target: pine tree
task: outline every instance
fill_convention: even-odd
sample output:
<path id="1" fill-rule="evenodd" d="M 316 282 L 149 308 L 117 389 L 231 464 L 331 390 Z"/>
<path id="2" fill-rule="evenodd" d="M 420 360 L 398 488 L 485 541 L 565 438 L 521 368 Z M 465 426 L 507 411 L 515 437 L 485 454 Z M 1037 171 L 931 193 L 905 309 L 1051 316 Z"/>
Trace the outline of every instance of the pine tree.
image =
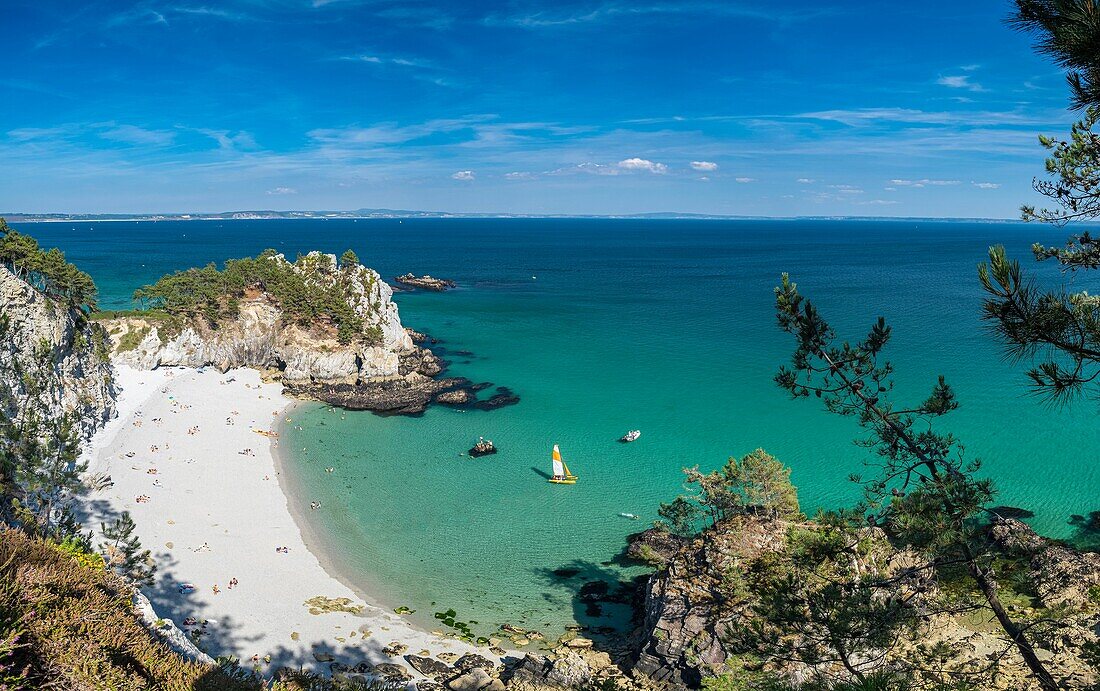
<path id="1" fill-rule="evenodd" d="M 1059 687 L 1036 654 L 1030 639 L 1037 631 L 1012 619 L 1001 601 L 995 569 L 995 554 L 984 539 L 976 519 L 983 515 L 994 494 L 991 481 L 975 476 L 980 464 L 966 461 L 957 438 L 934 431 L 933 421 L 955 409 L 958 404 L 950 387 L 941 376 L 928 399 L 911 407 L 896 407 L 890 400 L 893 366 L 880 360 L 892 332 L 881 317 L 861 343 L 836 343 L 836 333 L 784 273 L 781 285 L 775 289 L 779 327 L 796 338 L 796 347 L 789 367 L 782 367 L 774 379 L 795 398 L 819 397 L 829 412 L 855 418 L 871 435 L 862 444 L 875 450 L 880 460 L 878 476 L 863 481 L 867 504 L 862 509 L 869 524 L 882 526 L 898 539 L 925 554 L 931 567 L 954 563 L 962 566 L 1006 635 L 1044 691 L 1055 691 Z"/>
<path id="2" fill-rule="evenodd" d="M 101 544 L 105 562 L 112 571 L 133 583 L 141 585 L 149 585 L 153 584 L 156 567 L 151 558 L 150 550 L 142 550 L 140 541 L 134 533 L 136 527 L 128 511 L 123 511 L 122 515 L 109 524 L 101 524 L 101 533 L 104 540 Z"/>
<path id="3" fill-rule="evenodd" d="M 354 250 L 348 249 L 341 255 L 339 264 L 343 268 L 349 268 L 358 265 L 359 260 Z"/>

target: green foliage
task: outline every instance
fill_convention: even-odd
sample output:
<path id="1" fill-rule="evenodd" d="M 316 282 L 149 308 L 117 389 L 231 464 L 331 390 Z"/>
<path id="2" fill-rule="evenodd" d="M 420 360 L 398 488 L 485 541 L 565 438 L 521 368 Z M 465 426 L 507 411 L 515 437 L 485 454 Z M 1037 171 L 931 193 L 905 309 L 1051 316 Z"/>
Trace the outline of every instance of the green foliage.
<path id="1" fill-rule="evenodd" d="M 358 257 L 354 251 L 348 248 L 341 256 L 339 260 L 341 267 L 346 269 L 358 265 L 359 261 Z"/>
<path id="2" fill-rule="evenodd" d="M 121 353 L 131 351 L 137 348 L 151 331 L 151 327 L 133 328 L 126 332 L 119 340 L 117 348 L 117 352 Z"/>
<path id="3" fill-rule="evenodd" d="M 1036 52 L 1051 58 L 1060 67 L 1067 70 L 1067 80 L 1071 91 L 1073 108 L 1100 104 L 1100 19 L 1095 0 L 1015 0 L 1016 10 L 1008 22 L 1019 30 L 1036 38 Z"/>
<path id="4" fill-rule="evenodd" d="M 864 528 L 816 524 L 806 527 L 794 526 L 788 533 L 786 551 L 763 553 L 745 568 L 743 601 L 751 605 L 753 616 L 739 619 L 729 631 L 729 643 L 766 661 L 797 661 L 808 666 L 839 665 L 856 681 L 868 680 L 881 669 L 887 652 L 901 633 L 912 629 L 919 617 L 907 593 L 919 588 L 917 573 L 896 577 L 878 570 L 875 550 L 884 548 L 884 541 L 871 539 Z"/>
<path id="5" fill-rule="evenodd" d="M 101 545 L 104 561 L 112 571 L 131 583 L 149 585 L 154 582 L 155 567 L 148 550 L 142 550 L 140 542 L 134 532 L 136 527 L 128 511 L 124 512 L 110 524 L 103 523 L 101 533 L 104 539 Z"/>
<path id="6" fill-rule="evenodd" d="M 188 319 L 202 319 L 215 328 L 223 320 L 236 318 L 241 298 L 263 291 L 275 299 L 287 317 L 301 325 L 330 325 L 335 328 L 338 340 L 345 345 L 355 341 L 376 342 L 382 338 L 377 326 L 366 327 L 364 320 L 350 304 L 350 276 L 337 272 L 331 284 L 311 280 L 310 276 L 316 272 L 330 273 L 334 268 L 326 255 L 310 255 L 299 257 L 293 265 L 276 259 L 276 251 L 268 249 L 257 257 L 226 261 L 221 271 L 214 265 L 174 273 L 136 291 L 133 296 L 143 309 L 149 309 Z M 347 261 L 355 256 L 350 251 L 343 255 Z M 345 270 L 359 264 L 353 264 L 345 262 Z"/>
<path id="7" fill-rule="evenodd" d="M 1094 130 L 1100 118 L 1100 107 L 1093 106 L 1087 109 L 1084 118 L 1073 125 L 1068 139 L 1058 139 L 1040 135 L 1039 140 L 1041 145 L 1050 152 L 1045 164 L 1046 173 L 1053 179 L 1047 180 L 1037 179 L 1032 183 L 1036 191 L 1054 201 L 1060 208 L 1050 209 L 1025 205 L 1021 207 L 1022 218 L 1026 221 L 1034 220 L 1062 225 L 1072 221 L 1094 218 L 1100 214 L 1100 136 Z M 1094 263 L 1097 256 L 1095 247 L 1081 247 L 1087 251 L 1085 256 Z M 1038 245 L 1036 254 L 1042 256 L 1045 250 Z"/>
<path id="8" fill-rule="evenodd" d="M 696 533 L 696 521 L 701 513 L 698 505 L 683 496 L 679 496 L 669 503 L 661 503 L 657 513 L 661 517 L 660 526 L 665 528 L 679 535 L 688 536 Z"/>
<path id="9" fill-rule="evenodd" d="M 879 459 L 879 475 L 863 482 L 867 503 L 860 508 L 869 523 L 882 526 L 897 539 L 923 553 L 931 566 L 945 563 L 961 563 L 984 601 L 1043 689 L 1050 691 L 1058 687 L 1030 644 L 1037 631 L 1024 629 L 1010 617 L 1000 599 L 993 568 L 995 555 L 985 540 L 977 520 L 994 497 L 992 482 L 976 475 L 980 464 L 964 460 L 961 446 L 952 435 L 935 432 L 934 421 L 958 407 L 952 391 L 941 376 L 927 400 L 908 407 L 897 407 L 890 401 L 893 367 L 880 358 L 892 332 L 881 317 L 872 327 L 865 339 L 853 345 L 846 341 L 838 345 L 832 328 L 784 273 L 781 285 L 775 289 L 778 321 L 781 329 L 793 336 L 797 344 L 789 367 L 782 367 L 774 379 L 795 398 L 819 397 L 831 413 L 855 418 L 870 435 L 862 444 L 875 451 Z"/>
<path id="10" fill-rule="evenodd" d="M 96 308 L 97 290 L 90 276 L 65 260 L 64 254 L 57 248 L 43 250 L 35 239 L 11 229 L 4 220 L 0 217 L 0 264 L 8 268 L 18 277 L 54 299 L 72 308 L 86 307 L 92 310 Z"/>
<path id="11" fill-rule="evenodd" d="M 693 535 L 699 516 L 709 517 L 712 526 L 730 516 L 746 514 L 786 517 L 796 515 L 799 511 L 796 488 L 790 481 L 790 470 L 761 448 L 739 459 L 731 457 L 720 470 L 704 473 L 695 468 L 685 468 L 686 485 L 694 491 L 671 502 L 661 504 L 658 513 L 661 518 L 658 525 L 681 535 Z"/>
<path id="12" fill-rule="evenodd" d="M 92 551 L 89 546 L 87 536 L 67 536 L 61 541 L 53 544 L 60 553 L 67 555 L 80 565 L 89 569 L 102 571 L 106 569 L 106 564 L 102 556 Z"/>

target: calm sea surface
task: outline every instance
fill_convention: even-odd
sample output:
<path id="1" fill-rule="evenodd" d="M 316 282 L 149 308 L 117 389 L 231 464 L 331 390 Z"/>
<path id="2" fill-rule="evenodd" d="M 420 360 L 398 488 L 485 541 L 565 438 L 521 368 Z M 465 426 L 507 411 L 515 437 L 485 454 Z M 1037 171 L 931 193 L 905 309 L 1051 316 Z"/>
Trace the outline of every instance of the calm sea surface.
<path id="1" fill-rule="evenodd" d="M 919 222 L 542 220 L 426 219 L 43 224 L 20 227 L 57 247 L 96 278 L 104 307 L 128 307 L 131 291 L 166 272 L 275 248 L 290 255 L 315 249 L 338 253 L 349 247 L 386 278 L 408 271 L 454 278 L 461 288 L 444 294 L 408 293 L 397 296 L 404 323 L 437 337 L 454 374 L 510 387 L 523 398 L 519 405 L 491 412 L 431 408 L 422 418 L 387 418 L 308 405 L 300 409 L 285 441 L 297 501 L 321 500 L 322 511 L 305 513 L 340 571 L 390 606 L 408 605 L 423 623 L 437 625 L 431 614 L 451 607 L 479 633 L 506 621 L 555 633 L 572 622 L 616 624 L 620 611 L 586 612 L 573 593 L 586 580 L 615 581 L 633 574 L 613 563 L 627 535 L 650 524 L 658 504 L 680 491 L 682 466 L 713 467 L 761 446 L 792 467 L 804 511 L 856 500 L 859 491 L 845 479 L 871 458 L 851 441 L 861 435 L 853 421 L 826 415 L 815 401 L 790 401 L 771 379 L 794 345 L 775 325 L 772 288 L 787 271 L 845 338 L 859 339 L 880 314 L 895 328 L 888 356 L 897 368 L 900 400 L 923 400 L 940 373 L 955 387 L 962 406 L 940 424 L 960 437 L 1000 488 L 999 502 L 1035 511 L 1034 526 L 1053 536 L 1072 537 L 1069 516 L 1100 509 L 1100 431 L 1095 400 L 1053 410 L 1028 395 L 1022 368 L 1005 362 L 978 322 L 981 294 L 974 269 L 991 244 L 1003 243 L 1029 267 L 1031 242 L 1061 243 L 1062 232 L 1039 226 Z M 545 481 L 554 442 L 581 481 L 569 488 Z M 461 455 L 481 434 L 495 441 L 501 453 L 478 460 Z M 632 427 L 643 430 L 639 442 L 622 446 L 615 439 Z M 553 574 L 562 567 L 581 571 L 570 579 Z M 1041 277 L 1054 280 L 1053 267 L 1042 266 Z"/>

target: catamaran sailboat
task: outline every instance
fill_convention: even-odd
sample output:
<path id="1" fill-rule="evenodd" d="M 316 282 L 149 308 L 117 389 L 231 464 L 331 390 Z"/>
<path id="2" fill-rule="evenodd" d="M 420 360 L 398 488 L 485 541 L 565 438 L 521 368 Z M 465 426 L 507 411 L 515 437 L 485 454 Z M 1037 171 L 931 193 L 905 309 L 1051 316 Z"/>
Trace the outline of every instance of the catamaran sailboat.
<path id="1" fill-rule="evenodd" d="M 553 467 L 553 474 L 549 481 L 550 483 L 561 484 L 576 484 L 577 480 L 577 476 L 571 473 L 568 467 L 563 461 L 557 444 L 554 444 L 552 455 Z"/>

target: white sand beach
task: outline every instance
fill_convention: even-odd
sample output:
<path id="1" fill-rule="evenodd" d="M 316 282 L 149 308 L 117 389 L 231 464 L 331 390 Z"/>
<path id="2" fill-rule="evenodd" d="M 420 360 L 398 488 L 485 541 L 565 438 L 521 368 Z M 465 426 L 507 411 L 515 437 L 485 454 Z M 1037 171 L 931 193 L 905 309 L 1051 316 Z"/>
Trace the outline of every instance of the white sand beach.
<path id="1" fill-rule="evenodd" d="M 258 371 L 238 370 L 226 373 L 177 369 L 141 371 L 118 365 L 116 378 L 121 391 L 118 417 L 94 438 L 88 449 L 89 472 L 110 474 L 114 486 L 90 495 L 87 526 L 98 528 L 102 518 L 130 511 L 144 547 L 152 550 L 158 567 L 155 586 L 143 588 L 159 614 L 185 630 L 204 630 L 198 646 L 213 656 L 234 655 L 249 667 L 255 654 L 262 670 L 284 665 L 324 670 L 332 659 L 347 664 L 390 662 L 407 666 L 401 657 L 389 657 L 382 649 L 397 641 L 412 654 L 467 653 L 476 649 L 464 643 L 417 630 L 399 616 L 364 602 L 355 592 L 327 573 L 306 546 L 281 487 L 272 447 L 278 441 L 254 432 L 274 429 L 293 401 L 281 395 L 281 385 L 262 383 Z M 365 608 L 359 613 L 339 611 L 312 615 L 306 601 L 317 597 L 346 599 Z M 308 511 L 309 499 L 290 497 Z"/>

